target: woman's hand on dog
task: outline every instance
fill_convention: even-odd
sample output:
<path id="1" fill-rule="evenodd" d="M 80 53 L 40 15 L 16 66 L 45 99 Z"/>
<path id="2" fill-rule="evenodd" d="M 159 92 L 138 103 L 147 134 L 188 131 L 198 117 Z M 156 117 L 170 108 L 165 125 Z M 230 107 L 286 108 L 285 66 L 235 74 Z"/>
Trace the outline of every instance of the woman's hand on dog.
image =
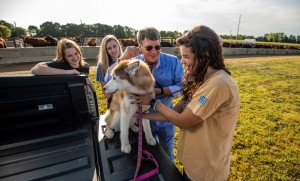
<path id="1" fill-rule="evenodd" d="M 153 93 L 148 93 L 150 94 L 140 95 L 136 95 L 132 94 L 128 97 L 131 99 L 133 99 L 132 103 L 131 101 L 132 104 L 145 105 L 149 105 L 151 100 L 153 99 Z"/>

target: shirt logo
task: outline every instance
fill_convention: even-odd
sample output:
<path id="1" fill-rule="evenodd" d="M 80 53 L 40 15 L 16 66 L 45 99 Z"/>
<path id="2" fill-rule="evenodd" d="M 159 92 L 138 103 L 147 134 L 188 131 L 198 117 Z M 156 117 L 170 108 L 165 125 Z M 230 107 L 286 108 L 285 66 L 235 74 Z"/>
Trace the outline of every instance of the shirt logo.
<path id="1" fill-rule="evenodd" d="M 205 96 L 200 96 L 199 100 L 199 104 L 200 106 L 204 106 L 208 100 Z"/>

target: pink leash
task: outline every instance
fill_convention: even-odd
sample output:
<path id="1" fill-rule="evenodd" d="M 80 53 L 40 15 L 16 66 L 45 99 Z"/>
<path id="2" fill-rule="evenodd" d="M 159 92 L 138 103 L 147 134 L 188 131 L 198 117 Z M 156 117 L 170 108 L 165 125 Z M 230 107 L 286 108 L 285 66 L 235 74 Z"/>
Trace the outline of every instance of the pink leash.
<path id="1" fill-rule="evenodd" d="M 142 123 L 142 106 L 140 105 L 138 106 L 138 110 L 139 118 L 138 116 L 139 129 L 138 146 L 138 155 L 136 171 L 135 170 L 134 178 L 129 181 L 141 181 L 152 176 L 158 172 L 158 164 L 157 162 L 151 153 L 146 150 L 142 150 L 142 130 L 143 132 Z M 154 162 L 156 166 L 154 169 L 146 173 L 139 176 L 137 176 L 140 168 L 142 158 L 144 160 L 148 160 Z M 147 156 L 148 157 L 143 157 L 143 154 Z"/>

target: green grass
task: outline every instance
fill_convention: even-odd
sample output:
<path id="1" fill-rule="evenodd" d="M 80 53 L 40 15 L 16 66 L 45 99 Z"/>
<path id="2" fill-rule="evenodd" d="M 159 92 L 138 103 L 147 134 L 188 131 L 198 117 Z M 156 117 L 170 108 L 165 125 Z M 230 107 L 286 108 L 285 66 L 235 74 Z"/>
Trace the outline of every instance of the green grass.
<path id="1" fill-rule="evenodd" d="M 241 107 L 238 124 L 235 131 L 231 159 L 231 172 L 228 180 L 232 181 L 239 180 L 300 180 L 300 56 L 281 56 L 277 57 L 236 58 L 232 59 L 225 59 L 226 64 L 230 70 L 239 87 L 241 99 Z M 97 92 L 100 114 L 104 113 L 106 106 L 106 101 L 103 96 L 98 83 L 95 82 L 95 72 L 93 69 L 89 77 Z M 182 165 L 175 160 L 175 164 L 178 169 L 182 171 Z M 178 129 L 177 129 L 175 142 L 175 146 L 177 146 Z"/>
<path id="2" fill-rule="evenodd" d="M 241 109 L 239 117 L 239 121 L 235 132 L 232 153 L 231 173 L 230 180 L 257 180 L 258 177 L 261 180 L 300 180 L 300 89 L 300 56 L 291 56 L 289 57 L 274 57 L 250 59 L 235 59 L 226 61 L 227 64 L 239 86 L 241 98 Z"/>

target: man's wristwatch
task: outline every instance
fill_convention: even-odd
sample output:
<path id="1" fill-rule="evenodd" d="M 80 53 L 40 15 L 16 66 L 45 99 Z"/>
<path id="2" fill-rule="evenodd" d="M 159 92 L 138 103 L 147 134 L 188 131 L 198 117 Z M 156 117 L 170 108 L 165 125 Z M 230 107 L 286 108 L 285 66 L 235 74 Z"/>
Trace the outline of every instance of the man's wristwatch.
<path id="1" fill-rule="evenodd" d="M 154 109 L 152 110 L 156 111 L 156 107 L 157 103 L 161 102 L 161 100 L 157 99 L 153 98 L 155 99 L 152 99 L 150 102 L 150 106 Z"/>
<path id="2" fill-rule="evenodd" d="M 164 94 L 164 90 L 163 87 L 160 87 L 161 93 L 162 96 Z"/>

